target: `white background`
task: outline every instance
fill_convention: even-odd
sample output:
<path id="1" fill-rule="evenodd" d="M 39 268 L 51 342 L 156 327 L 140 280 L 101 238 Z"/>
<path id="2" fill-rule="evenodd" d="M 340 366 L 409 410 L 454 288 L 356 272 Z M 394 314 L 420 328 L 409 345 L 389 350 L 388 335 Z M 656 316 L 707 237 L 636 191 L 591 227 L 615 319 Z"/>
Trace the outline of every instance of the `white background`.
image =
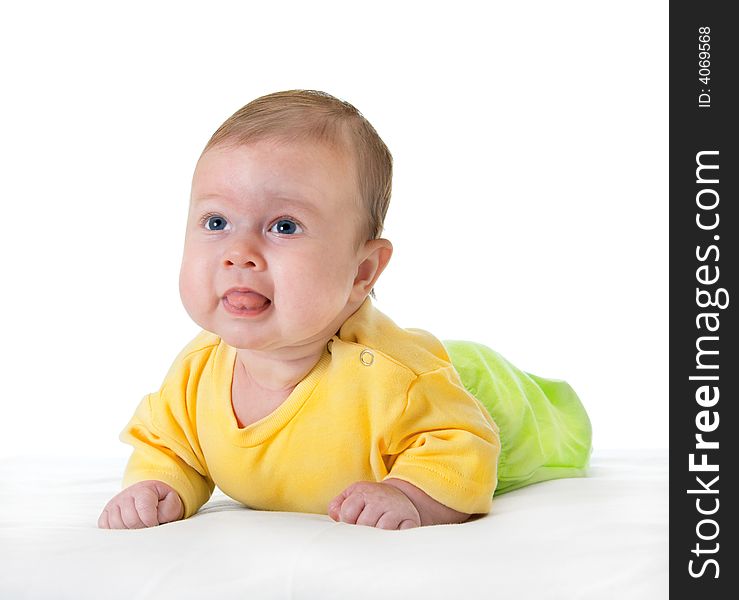
<path id="1" fill-rule="evenodd" d="M 441 338 L 471 339 L 489 345 L 525 371 L 570 382 L 592 416 L 595 449 L 668 446 L 667 176 L 668 161 L 668 2 L 374 2 L 365 4 L 329 1 L 265 3 L 235 2 L 6 2 L 0 10 L 2 226 L 1 230 L 2 306 L 0 455 L 127 455 L 130 449 L 116 439 L 143 395 L 157 389 L 174 356 L 198 331 L 180 304 L 177 281 L 192 170 L 204 144 L 219 124 L 249 100 L 272 91 L 295 88 L 322 89 L 354 104 L 372 122 L 395 156 L 394 194 L 385 228 L 396 253 L 377 287 L 378 306 L 402 326 L 426 328 Z"/>

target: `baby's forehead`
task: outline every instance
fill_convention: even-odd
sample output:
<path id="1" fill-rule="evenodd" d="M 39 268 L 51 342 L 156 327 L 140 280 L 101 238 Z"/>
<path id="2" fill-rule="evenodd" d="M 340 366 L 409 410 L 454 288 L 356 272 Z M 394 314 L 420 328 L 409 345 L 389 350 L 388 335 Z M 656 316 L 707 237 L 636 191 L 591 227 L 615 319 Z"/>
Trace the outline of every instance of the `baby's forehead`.
<path id="1" fill-rule="evenodd" d="M 263 139 L 247 143 L 224 143 L 205 150 L 198 161 L 192 181 L 192 201 L 209 196 L 240 197 L 250 194 L 268 197 L 295 199 L 319 204 L 326 195 L 342 199 L 341 205 L 356 206 L 359 196 L 357 173 L 345 148 L 333 146 L 316 140 Z"/>
<path id="2" fill-rule="evenodd" d="M 354 171 L 358 165 L 358 154 L 355 147 L 349 140 L 335 139 L 318 139 L 314 137 L 281 135 L 257 138 L 246 141 L 235 139 L 225 140 L 214 146 L 205 148 L 198 162 L 202 162 L 204 157 L 208 157 L 216 153 L 231 153 L 238 154 L 238 150 L 247 150 L 251 156 L 268 157 L 279 153 L 297 156 L 303 156 L 308 162 L 312 159 L 325 161 L 327 159 L 345 163 L 345 167 L 351 166 Z"/>

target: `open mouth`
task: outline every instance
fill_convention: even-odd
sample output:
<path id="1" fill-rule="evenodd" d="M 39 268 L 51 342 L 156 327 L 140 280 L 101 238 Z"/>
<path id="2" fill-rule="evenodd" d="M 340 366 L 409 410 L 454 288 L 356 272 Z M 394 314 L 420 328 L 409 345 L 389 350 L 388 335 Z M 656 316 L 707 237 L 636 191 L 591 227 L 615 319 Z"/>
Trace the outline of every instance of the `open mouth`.
<path id="1" fill-rule="evenodd" d="M 251 316 L 260 314 L 269 308 L 271 304 L 271 300 L 256 292 L 249 290 L 229 290 L 223 297 L 222 302 L 225 309 L 232 314 L 243 316 Z"/>

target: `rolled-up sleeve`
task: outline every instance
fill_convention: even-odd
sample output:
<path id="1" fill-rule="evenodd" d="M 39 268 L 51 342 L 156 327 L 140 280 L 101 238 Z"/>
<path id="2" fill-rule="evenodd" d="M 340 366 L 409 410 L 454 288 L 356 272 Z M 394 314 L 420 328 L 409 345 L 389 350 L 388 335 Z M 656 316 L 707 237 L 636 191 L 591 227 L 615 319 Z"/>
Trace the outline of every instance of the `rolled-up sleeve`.
<path id="1" fill-rule="evenodd" d="M 419 375 L 409 385 L 405 408 L 393 424 L 387 451 L 389 472 L 386 478 L 402 479 L 418 487 L 437 501 L 452 509 L 469 514 L 484 514 L 490 511 L 497 478 L 497 467 L 500 450 L 498 427 L 482 405 L 465 389 L 453 367 L 449 366 Z"/>
<path id="2" fill-rule="evenodd" d="M 190 517 L 209 499 L 214 489 L 214 484 L 208 474 L 204 459 L 195 442 L 197 438 L 194 425 L 188 417 L 184 399 L 178 400 L 165 392 L 164 388 L 160 392 L 144 397 L 127 426 L 120 434 L 120 440 L 133 446 L 134 450 L 128 462 L 123 479 L 123 487 L 145 480 L 159 480 L 171 486 L 181 496 L 185 511 L 184 518 Z"/>

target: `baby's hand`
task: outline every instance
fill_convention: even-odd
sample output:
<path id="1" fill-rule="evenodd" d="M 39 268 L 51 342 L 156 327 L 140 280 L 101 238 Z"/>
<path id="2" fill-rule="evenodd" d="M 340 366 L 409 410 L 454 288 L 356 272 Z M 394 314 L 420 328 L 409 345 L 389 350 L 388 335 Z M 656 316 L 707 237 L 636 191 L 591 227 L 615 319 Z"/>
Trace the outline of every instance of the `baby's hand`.
<path id="1" fill-rule="evenodd" d="M 150 527 L 181 519 L 184 513 L 184 509 L 181 499 L 175 490 L 163 482 L 151 480 L 136 483 L 128 487 L 114 497 L 108 502 L 98 520 L 98 527 L 112 529 L 130 529 Z"/>
<path id="2" fill-rule="evenodd" d="M 351 524 L 364 525 L 391 530 L 412 528 L 421 526 L 421 520 L 418 510 L 408 497 L 400 490 L 390 485 L 379 482 L 360 481 L 351 485 L 332 500 L 328 508 L 328 514 L 335 521 L 339 521 Z"/>

